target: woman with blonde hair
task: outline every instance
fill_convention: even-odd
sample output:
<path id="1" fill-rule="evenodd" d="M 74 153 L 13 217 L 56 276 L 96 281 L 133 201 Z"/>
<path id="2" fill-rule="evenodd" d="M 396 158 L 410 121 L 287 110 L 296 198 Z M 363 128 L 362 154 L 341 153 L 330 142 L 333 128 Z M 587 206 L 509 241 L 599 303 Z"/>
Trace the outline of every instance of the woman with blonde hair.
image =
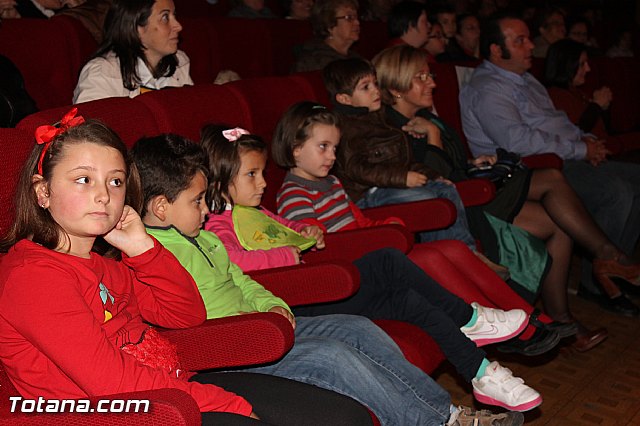
<path id="1" fill-rule="evenodd" d="M 593 220 L 565 179 L 561 171 L 554 169 L 538 169 L 519 172 L 513 177 L 505 181 L 492 202 L 485 206 L 485 212 L 512 223 L 544 241 L 553 261 L 543 282 L 541 296 L 547 313 L 557 321 L 575 324 L 577 333 L 576 350 L 589 350 L 607 337 L 606 329 L 589 330 L 577 321 L 570 312 L 567 294 L 569 268 L 573 240 L 584 248 L 594 257 L 594 274 L 605 290 L 613 298 L 624 297 L 611 280 L 611 276 L 639 277 L 640 265 L 630 263 L 629 259 L 612 243 Z M 469 163 L 477 167 L 491 166 L 497 162 L 496 156 L 483 156 L 468 160 L 461 140 L 455 131 L 432 112 L 434 106 L 432 92 L 436 84 L 430 71 L 426 52 L 407 46 L 397 46 L 382 51 L 373 60 L 376 70 L 388 124 L 403 130 L 414 147 L 426 144 L 441 147 L 439 158 L 435 159 L 434 149 L 416 156 L 416 161 L 423 161 L 454 181 L 464 180 Z"/>

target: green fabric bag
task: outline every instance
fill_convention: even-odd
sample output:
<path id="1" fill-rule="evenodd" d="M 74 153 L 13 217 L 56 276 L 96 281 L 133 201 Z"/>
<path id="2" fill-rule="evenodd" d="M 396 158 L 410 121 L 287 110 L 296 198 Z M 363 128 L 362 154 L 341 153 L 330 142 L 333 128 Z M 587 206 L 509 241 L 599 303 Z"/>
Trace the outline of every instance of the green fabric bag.
<path id="1" fill-rule="evenodd" d="M 247 250 L 268 250 L 274 248 L 285 246 L 295 246 L 299 248 L 303 251 L 316 245 L 316 239 L 305 237 L 268 216 L 257 208 L 235 205 L 232 211 L 232 220 L 236 234 L 241 245 Z"/>
<path id="2" fill-rule="evenodd" d="M 544 242 L 522 229 L 489 214 L 485 213 L 498 241 L 499 263 L 509 268 L 511 279 L 534 295 L 538 294 L 541 284 L 547 273 L 549 258 Z"/>

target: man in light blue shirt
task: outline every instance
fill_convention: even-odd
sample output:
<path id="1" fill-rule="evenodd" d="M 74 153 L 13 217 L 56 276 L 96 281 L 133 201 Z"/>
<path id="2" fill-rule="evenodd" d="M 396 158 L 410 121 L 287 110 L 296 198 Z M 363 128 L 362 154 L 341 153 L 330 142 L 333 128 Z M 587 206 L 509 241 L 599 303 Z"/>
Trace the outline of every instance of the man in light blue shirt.
<path id="1" fill-rule="evenodd" d="M 632 253 L 640 234 L 640 165 L 606 161 L 607 151 L 603 141 L 583 132 L 569 120 L 564 112 L 555 109 L 543 85 L 527 72 L 530 68 L 533 48 L 527 25 L 519 18 L 502 16 L 490 21 L 484 34 L 481 49 L 485 61 L 475 69 L 469 82 L 460 92 L 460 102 L 463 127 L 473 155 L 493 154 L 498 147 L 523 155 L 554 153 L 564 160 L 564 174 L 591 214 L 610 239 L 627 254 Z M 603 298 L 600 290 L 593 282 L 590 264 L 583 264 L 581 293 L 592 298 L 597 298 L 602 307 L 627 315 L 637 315 L 639 311 L 628 299 L 617 298 L 616 302 Z"/>

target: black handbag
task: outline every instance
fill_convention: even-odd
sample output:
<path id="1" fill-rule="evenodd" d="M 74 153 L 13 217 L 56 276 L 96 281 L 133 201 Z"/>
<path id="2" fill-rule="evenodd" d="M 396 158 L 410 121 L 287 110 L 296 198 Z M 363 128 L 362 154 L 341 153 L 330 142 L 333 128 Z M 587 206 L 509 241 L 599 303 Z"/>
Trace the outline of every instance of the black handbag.
<path id="1" fill-rule="evenodd" d="M 526 165 L 522 163 L 520 155 L 500 148 L 496 149 L 497 161 L 494 165 L 486 164 L 477 166 L 471 165 L 466 171 L 467 176 L 470 178 L 482 178 L 487 179 L 494 183 L 497 189 L 503 186 L 505 182 L 509 180 L 513 176 L 516 171 L 526 169 Z"/>

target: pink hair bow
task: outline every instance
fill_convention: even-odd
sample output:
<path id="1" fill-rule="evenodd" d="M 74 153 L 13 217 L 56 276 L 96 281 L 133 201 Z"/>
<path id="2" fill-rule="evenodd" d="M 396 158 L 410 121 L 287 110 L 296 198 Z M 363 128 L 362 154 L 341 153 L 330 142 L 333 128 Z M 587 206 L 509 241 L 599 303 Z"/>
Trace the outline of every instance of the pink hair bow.
<path id="1" fill-rule="evenodd" d="M 238 127 L 235 128 L 222 131 L 223 136 L 229 141 L 234 143 L 237 139 L 243 135 L 247 135 L 251 133 L 242 128 Z"/>
<path id="2" fill-rule="evenodd" d="M 75 107 L 66 113 L 60 121 L 54 125 L 44 125 L 37 128 L 35 132 L 35 138 L 38 145 L 44 144 L 45 145 L 40 155 L 38 166 L 38 173 L 42 175 L 42 166 L 45 155 L 51 144 L 55 139 L 58 136 L 70 128 L 78 125 L 84 123 L 85 119 L 81 116 L 76 116 L 78 110 Z"/>

